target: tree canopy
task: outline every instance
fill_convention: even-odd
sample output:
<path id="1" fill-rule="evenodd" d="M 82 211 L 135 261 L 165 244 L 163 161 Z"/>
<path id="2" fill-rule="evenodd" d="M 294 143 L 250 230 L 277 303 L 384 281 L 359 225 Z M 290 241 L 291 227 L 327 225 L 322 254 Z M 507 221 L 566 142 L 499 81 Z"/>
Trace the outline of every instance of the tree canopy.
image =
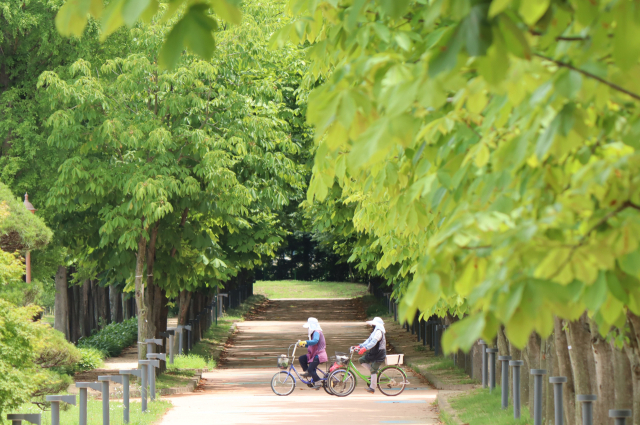
<path id="1" fill-rule="evenodd" d="M 402 298 L 400 315 L 411 319 L 417 308 L 426 314 L 450 312 L 468 316 L 448 330 L 444 342 L 447 349 L 467 348 L 479 337 L 492 338 L 502 323 L 512 343 L 522 347 L 532 330 L 545 337 L 552 332 L 554 315 L 574 321 L 587 308 L 606 334 L 611 326 L 625 327 L 626 310 L 640 314 L 638 227 L 640 223 L 640 195 L 638 191 L 638 84 L 637 80 L 639 37 L 629 36 L 640 29 L 640 16 L 636 2 L 486 1 L 455 0 L 413 1 L 321 1 L 291 0 L 288 11 L 299 17 L 272 37 L 273 47 L 292 41 L 311 44 L 309 81 L 326 80 L 310 94 L 308 115 L 318 147 L 308 199 L 323 201 L 337 184 L 341 203 L 355 206 L 353 221 L 356 230 L 372 236 L 369 248 L 381 251 L 374 266 L 380 270 L 394 270 L 395 295 Z"/>

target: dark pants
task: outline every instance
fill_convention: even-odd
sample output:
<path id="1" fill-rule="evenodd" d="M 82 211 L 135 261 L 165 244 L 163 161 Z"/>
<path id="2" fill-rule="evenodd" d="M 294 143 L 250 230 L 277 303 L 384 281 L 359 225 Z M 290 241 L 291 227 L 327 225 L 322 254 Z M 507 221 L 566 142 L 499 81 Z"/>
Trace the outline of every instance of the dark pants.
<path id="1" fill-rule="evenodd" d="M 319 382 L 321 380 L 317 374 L 316 369 L 319 364 L 319 357 L 315 356 L 312 362 L 308 362 L 307 355 L 303 355 L 299 357 L 299 362 L 304 372 L 308 371 L 311 376 L 315 382 Z"/>

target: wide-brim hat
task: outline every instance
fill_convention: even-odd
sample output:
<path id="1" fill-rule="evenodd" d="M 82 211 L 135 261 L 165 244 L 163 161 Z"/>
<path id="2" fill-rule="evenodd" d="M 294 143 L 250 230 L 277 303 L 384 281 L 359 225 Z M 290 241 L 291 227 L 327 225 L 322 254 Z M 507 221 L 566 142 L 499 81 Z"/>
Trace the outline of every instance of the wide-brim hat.
<path id="1" fill-rule="evenodd" d="M 375 317 L 375 318 L 369 321 L 366 321 L 367 324 L 374 326 L 384 326 L 384 324 L 383 320 L 379 317 Z"/>
<path id="2" fill-rule="evenodd" d="M 308 328 L 312 326 L 319 328 L 319 323 L 317 319 L 312 317 L 310 317 L 307 322 L 303 326 L 304 328 Z"/>

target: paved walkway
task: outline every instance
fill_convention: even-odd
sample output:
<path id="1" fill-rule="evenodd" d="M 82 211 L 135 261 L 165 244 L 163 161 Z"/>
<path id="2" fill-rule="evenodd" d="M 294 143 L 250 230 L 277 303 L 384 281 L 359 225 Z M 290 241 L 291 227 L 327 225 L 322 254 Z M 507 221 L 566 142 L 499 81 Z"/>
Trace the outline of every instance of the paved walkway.
<path id="1" fill-rule="evenodd" d="M 310 315 L 319 319 L 327 340 L 327 351 L 331 357 L 335 351 L 345 351 L 351 345 L 362 342 L 368 336 L 369 332 L 363 322 L 362 312 L 354 300 L 279 300 L 270 302 L 268 307 L 248 321 L 237 324 L 239 330 L 223 358 L 220 368 L 203 376 L 204 380 L 196 393 L 167 397 L 175 406 L 161 420 L 160 425 L 259 424 L 281 424 L 298 423 L 331 425 L 352 424 L 439 424 L 433 405 L 436 393 L 416 376 L 409 374 L 410 385 L 399 397 L 387 397 L 377 392 L 373 396 L 364 391 L 364 384 L 360 380 L 354 393 L 347 397 L 340 398 L 328 395 L 323 390 L 315 391 L 300 383 L 289 397 L 277 397 L 270 388 L 271 377 L 277 372 L 276 359 L 280 354 L 286 354 L 288 345 L 307 337 L 307 331 L 302 326 Z M 298 349 L 296 356 L 305 352 Z"/>

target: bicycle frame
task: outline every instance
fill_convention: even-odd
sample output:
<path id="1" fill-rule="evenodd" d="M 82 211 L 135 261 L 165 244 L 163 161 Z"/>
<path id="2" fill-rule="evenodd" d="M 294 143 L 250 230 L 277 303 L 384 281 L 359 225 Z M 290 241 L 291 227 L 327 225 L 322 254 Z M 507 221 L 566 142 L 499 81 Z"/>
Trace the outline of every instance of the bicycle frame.
<path id="1" fill-rule="evenodd" d="M 368 384 L 370 385 L 371 383 L 370 377 L 368 377 L 359 372 L 352 360 L 353 355 L 354 351 L 351 351 L 351 356 L 350 354 L 349 362 L 346 368 L 348 372 L 354 373 Z"/>
<path id="2" fill-rule="evenodd" d="M 310 385 L 314 383 L 313 378 L 306 380 L 301 377 L 294 365 L 295 357 L 295 352 L 298 344 L 292 344 L 294 348 L 291 356 L 292 360 L 290 365 L 287 371 L 288 375 L 296 382 L 296 378 L 291 372 L 292 370 L 301 382 L 307 385 Z M 329 373 L 324 371 L 320 369 L 315 369 L 322 374 L 321 378 L 319 382 L 326 381 L 328 377 Z M 284 382 L 287 382 L 286 378 Z"/>

